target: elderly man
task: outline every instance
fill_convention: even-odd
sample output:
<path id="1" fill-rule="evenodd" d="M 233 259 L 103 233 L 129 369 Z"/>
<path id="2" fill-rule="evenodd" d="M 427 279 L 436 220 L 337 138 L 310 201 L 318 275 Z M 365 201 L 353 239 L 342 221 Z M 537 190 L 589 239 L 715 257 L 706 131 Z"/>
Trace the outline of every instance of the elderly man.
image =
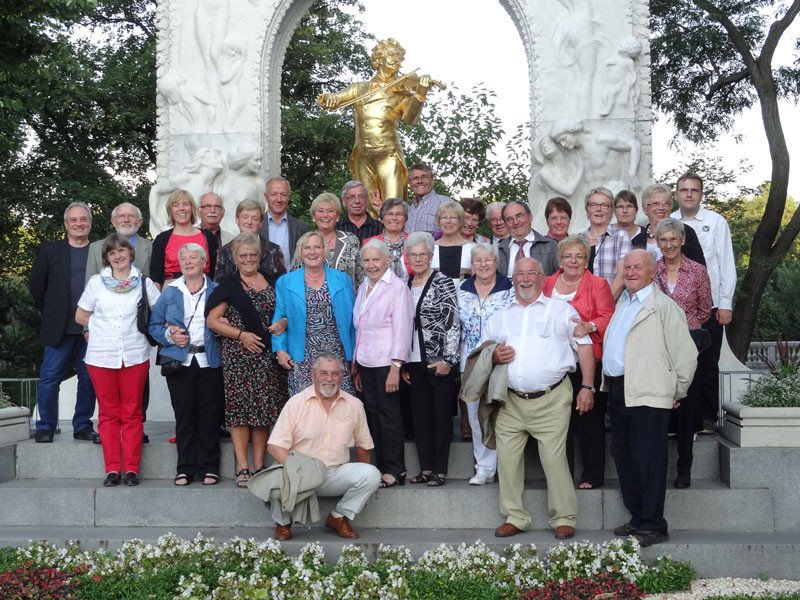
<path id="1" fill-rule="evenodd" d="M 508 237 L 508 231 L 502 216 L 502 211 L 506 204 L 505 202 L 492 202 L 486 206 L 486 217 L 489 223 L 489 227 L 492 233 L 491 244 L 497 245 Z"/>
<path id="2" fill-rule="evenodd" d="M 499 258 L 499 271 L 510 276 L 514 271 L 516 261 L 524 257 L 534 258 L 542 265 L 545 275 L 549 276 L 558 270 L 557 249 L 558 245 L 555 240 L 539 233 L 532 228 L 533 217 L 530 207 L 527 203 L 518 201 L 510 201 L 502 210 L 501 214 L 509 234 L 498 246 Z"/>
<path id="3" fill-rule="evenodd" d="M 135 205 L 128 203 L 122 203 L 113 209 L 111 215 L 111 222 L 116 232 L 125 237 L 130 241 L 136 252 L 134 264 L 144 275 L 149 276 L 151 255 L 152 255 L 152 241 L 138 235 L 138 231 L 143 222 L 142 213 Z M 103 267 L 101 252 L 104 239 L 89 244 L 89 254 L 86 266 L 85 281 L 87 282 L 94 274 L 99 274 Z"/>
<path id="4" fill-rule="evenodd" d="M 72 422 L 74 439 L 92 441 L 97 437 L 91 421 L 95 406 L 95 394 L 84 360 L 87 344 L 82 327 L 75 320 L 77 304 L 85 286 L 85 273 L 89 252 L 89 235 L 93 218 L 89 209 L 84 203 L 72 202 L 64 212 L 65 239 L 45 242 L 40 249 L 30 277 L 30 289 L 37 308 L 42 314 L 40 338 L 44 345 L 44 354 L 41 367 L 37 401 L 39 419 L 36 424 L 35 442 L 40 443 L 52 443 L 59 416 L 58 400 L 61 380 L 68 370 L 69 363 L 73 361 L 78 380 L 76 404 Z"/>
<path id="5" fill-rule="evenodd" d="M 625 257 L 623 274 L 625 288 L 617 304 L 616 312 L 606 330 L 603 357 L 603 388 L 609 391 L 608 409 L 611 417 L 612 448 L 624 504 L 631 514 L 630 521 L 614 529 L 615 535 L 634 536 L 643 547 L 669 540 L 668 527 L 663 515 L 666 487 L 668 455 L 667 438 L 671 410 L 681 398 L 685 397 L 695 371 L 697 351 L 690 335 L 684 311 L 652 283 L 657 269 L 655 257 L 643 249 L 635 249 Z"/>
<path id="6" fill-rule="evenodd" d="M 267 183 L 265 195 L 268 209 L 266 219 L 259 228 L 259 233 L 264 239 L 277 244 L 281 249 L 285 261 L 290 262 L 294 254 L 297 242 L 302 235 L 310 230 L 308 224 L 288 214 L 287 209 L 290 199 L 291 190 L 289 182 L 284 177 L 273 177 Z"/>
<path id="7" fill-rule="evenodd" d="M 705 432 L 712 433 L 719 413 L 719 361 L 724 327 L 732 321 L 732 304 L 737 278 L 735 261 L 730 231 L 727 221 L 721 215 L 701 206 L 703 195 L 703 182 L 699 175 L 688 171 L 678 179 L 676 197 L 680 209 L 670 216 L 680 220 L 694 229 L 701 244 L 712 289 L 712 315 L 703 327 L 710 332 L 713 344 L 700 355 L 698 364 L 700 389 L 703 397 L 703 413 Z"/>
<path id="8" fill-rule="evenodd" d="M 325 481 L 316 491 L 316 496 L 342 496 L 326 520 L 326 526 L 343 538 L 352 539 L 360 537 L 349 523 L 363 509 L 371 495 L 377 490 L 381 480 L 380 471 L 370 463 L 370 452 L 374 445 L 368 429 L 366 415 L 361 401 L 340 389 L 345 372 L 341 361 L 335 354 L 325 353 L 317 356 L 311 372 L 313 385 L 289 399 L 278 418 L 268 442 L 267 451 L 279 463 L 283 465 L 292 449 L 323 461 L 327 469 Z M 291 540 L 291 515 L 281 510 L 279 502 L 272 502 L 275 524 L 274 538 L 278 540 Z M 357 462 L 350 463 L 350 448 L 355 445 Z"/>
<path id="9" fill-rule="evenodd" d="M 223 202 L 219 195 L 210 192 L 202 195 L 199 200 L 199 213 L 201 221 L 200 227 L 213 233 L 217 239 L 217 244 L 219 248 L 230 242 L 235 235 L 221 228 L 221 222 L 225 214 L 225 210 Z"/>
<path id="10" fill-rule="evenodd" d="M 578 412 L 582 414 L 592 408 L 594 401 L 594 356 L 590 336 L 574 337 L 575 321 L 579 318 L 576 310 L 565 302 L 547 297 L 541 293 L 544 276 L 541 263 L 526 257 L 515 262 L 513 277 L 516 298 L 509 306 L 495 313 L 489 318 L 481 340 L 500 342 L 494 349 L 492 363 L 508 365 L 508 395 L 496 418 L 495 431 L 497 449 L 501 512 L 507 521 L 495 530 L 495 537 L 508 537 L 529 529 L 531 518 L 523 503 L 524 481 L 524 453 L 529 436 L 536 439 L 548 489 L 549 521 L 557 539 L 568 539 L 574 536 L 578 507 L 577 499 L 567 460 L 565 443 L 570 421 L 573 393 L 567 373 L 575 371 L 575 351 L 582 371 L 582 386 L 577 398 Z"/>
<path id="11" fill-rule="evenodd" d="M 380 234 L 383 229 L 381 222 L 375 219 L 367 213 L 367 207 L 368 199 L 365 185 L 359 181 L 349 181 L 343 187 L 341 193 L 342 204 L 347 213 L 336 223 L 336 230 L 352 233 L 357 236 L 362 244 L 367 239 Z"/>
<path id="12" fill-rule="evenodd" d="M 240 233 L 252 233 L 259 234 L 261 245 L 261 254 L 259 266 L 259 270 L 276 278 L 286 273 L 285 259 L 280 247 L 276 244 L 267 240 L 259 233 L 264 221 L 264 208 L 262 202 L 249 199 L 241 201 L 237 206 L 235 220 Z M 218 253 L 215 277 L 218 282 L 222 278 L 235 272 L 237 268 L 234 261 L 231 243 L 227 243 Z"/>
<path id="13" fill-rule="evenodd" d="M 430 167 L 422 162 L 412 166 L 409 170 L 409 185 L 414 197 L 410 204 L 408 218 L 405 228 L 405 232 L 426 231 L 434 235 L 440 231 L 436 222 L 436 214 L 439 206 L 443 203 L 454 201 L 446 196 L 440 195 L 433 191 L 435 179 Z"/>

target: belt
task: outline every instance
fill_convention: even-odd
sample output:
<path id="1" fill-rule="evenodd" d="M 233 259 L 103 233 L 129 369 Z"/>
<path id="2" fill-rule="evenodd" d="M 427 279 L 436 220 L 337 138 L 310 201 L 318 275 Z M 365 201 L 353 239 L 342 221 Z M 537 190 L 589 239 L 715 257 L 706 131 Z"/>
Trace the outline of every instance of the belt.
<path id="1" fill-rule="evenodd" d="M 523 399 L 530 400 L 536 399 L 543 396 L 557 387 L 562 384 L 566 378 L 565 374 L 560 381 L 549 387 L 543 390 L 534 392 L 524 392 L 508 388 L 511 392 Z"/>
<path id="2" fill-rule="evenodd" d="M 203 345 L 197 345 L 191 344 L 189 347 L 189 354 L 195 354 L 204 353 L 205 351 L 205 346 Z"/>
<path id="3" fill-rule="evenodd" d="M 623 383 L 624 379 L 624 375 L 618 376 L 613 376 L 605 375 L 605 379 L 609 382 L 613 384 L 616 384 Z"/>

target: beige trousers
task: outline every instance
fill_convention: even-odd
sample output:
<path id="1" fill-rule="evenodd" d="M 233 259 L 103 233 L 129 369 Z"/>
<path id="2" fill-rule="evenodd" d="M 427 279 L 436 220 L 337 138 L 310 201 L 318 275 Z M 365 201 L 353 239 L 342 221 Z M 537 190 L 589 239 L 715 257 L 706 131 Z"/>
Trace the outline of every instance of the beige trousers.
<path id="1" fill-rule="evenodd" d="M 569 425 L 572 402 L 572 387 L 568 377 L 562 384 L 540 398 L 529 400 L 521 398 L 509 390 L 507 402 L 500 410 L 496 422 L 496 433 L 500 495 L 500 509 L 507 522 L 522 530 L 527 530 L 531 523 L 530 513 L 525 509 L 523 501 L 525 466 L 524 452 L 529 435 L 537 440 L 540 459 L 547 482 L 549 525 L 553 528 L 563 525 L 576 526 L 578 506 L 575 489 L 568 467 L 565 443 Z"/>

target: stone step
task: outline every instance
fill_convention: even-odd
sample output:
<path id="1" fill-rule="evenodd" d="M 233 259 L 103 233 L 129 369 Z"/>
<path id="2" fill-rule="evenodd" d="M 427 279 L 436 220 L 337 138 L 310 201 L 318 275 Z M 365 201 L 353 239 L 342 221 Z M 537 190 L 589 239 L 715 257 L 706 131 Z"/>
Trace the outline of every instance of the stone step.
<path id="1" fill-rule="evenodd" d="M 648 563 L 667 553 L 674 559 L 688 561 L 701 578 L 720 577 L 767 577 L 775 579 L 800 579 L 800 533 L 744 533 L 701 530 L 697 531 L 671 531 L 669 541 L 642 550 L 642 559 Z M 294 526 L 292 541 L 280 543 L 288 553 L 295 555 L 308 543 L 316 541 L 324 548 L 327 562 L 334 563 L 345 544 L 355 544 L 362 547 L 369 558 L 374 561 L 379 544 L 405 545 L 416 559 L 426 551 L 444 544 L 455 546 L 481 540 L 493 551 L 501 554 L 510 543 L 535 544 L 541 558 L 556 544 L 551 531 L 538 528 L 504 540 L 493 537 L 493 529 L 379 529 L 360 526 L 355 522 L 361 538 L 354 540 L 342 540 L 331 532 Z M 220 543 L 238 537 L 264 541 L 272 536 L 272 527 L 120 527 L 9 526 L 0 528 L 0 546 L 27 546 L 31 540 L 45 540 L 60 547 L 75 539 L 83 550 L 117 550 L 124 542 L 135 538 L 153 544 L 160 536 L 170 532 L 184 539 L 192 539 L 199 533 Z M 574 540 L 600 543 L 614 538 L 610 531 L 588 531 L 579 529 Z"/>
<path id="2" fill-rule="evenodd" d="M 103 488 L 101 478 L 88 479 L 19 479 L 0 484 L 0 526 L 61 526 L 65 524 L 88 527 L 198 527 L 238 527 L 272 523 L 264 503 L 245 489 L 237 489 L 230 478 L 213 487 L 196 483 L 182 489 L 166 479 L 144 479 L 139 487 Z M 450 480 L 443 489 L 409 484 L 377 492 L 357 521 L 360 526 L 371 528 L 429 528 L 452 529 L 475 528 L 492 529 L 502 522 L 498 506 L 498 485 L 470 486 L 463 480 Z M 699 482 L 687 490 L 667 490 L 665 515 L 672 530 L 774 531 L 775 523 L 771 490 L 760 488 L 732 490 L 718 482 Z M 615 484 L 611 483 L 602 489 L 578 491 L 579 511 L 578 527 L 582 530 L 612 529 L 629 518 Z M 547 522 L 547 492 L 542 482 L 528 481 L 524 498 L 536 527 L 543 528 Z M 323 516 L 335 505 L 333 499 L 322 498 L 319 504 Z"/>
<path id="3" fill-rule="evenodd" d="M 18 443 L 16 453 L 16 477 L 25 479 L 58 478 L 66 477 L 95 479 L 104 473 L 102 446 L 73 440 L 69 432 L 56 436 L 53 444 L 37 444 L 30 440 Z M 152 442 L 143 446 L 141 474 L 149 479 L 173 479 L 177 456 L 175 445 L 167 443 L 171 433 L 172 424 L 152 424 L 146 426 Z M 694 461 L 692 475 L 695 480 L 720 481 L 718 436 L 699 436 L 694 446 Z M 471 443 L 452 442 L 449 465 L 449 478 L 454 479 L 469 479 L 474 473 L 474 463 Z M 528 445 L 526 459 L 526 478 L 534 480 L 545 480 L 539 463 L 535 441 L 531 440 Z M 222 450 L 221 473 L 224 477 L 235 473 L 233 451 L 230 439 L 223 439 L 221 446 Z M 409 441 L 405 446 L 406 464 L 410 477 L 420 471 L 415 443 Z M 610 453 L 610 436 L 607 436 L 606 455 L 606 480 L 615 480 L 617 476 Z M 676 451 L 674 442 L 670 442 L 670 456 L 669 479 L 673 480 L 675 476 Z M 580 477 L 581 463 L 578 451 L 576 473 Z"/>

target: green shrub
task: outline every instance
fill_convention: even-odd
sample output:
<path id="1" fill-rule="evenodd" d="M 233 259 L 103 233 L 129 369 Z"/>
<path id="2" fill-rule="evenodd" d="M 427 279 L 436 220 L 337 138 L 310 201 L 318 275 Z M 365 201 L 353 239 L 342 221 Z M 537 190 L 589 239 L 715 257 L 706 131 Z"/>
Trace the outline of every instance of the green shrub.
<path id="1" fill-rule="evenodd" d="M 752 384 L 741 397 L 741 403 L 747 406 L 758 407 L 800 407 L 800 373 L 795 373 L 788 376 L 779 378 L 774 376 L 764 375 Z"/>
<path id="2" fill-rule="evenodd" d="M 674 561 L 668 556 L 662 556 L 655 560 L 653 566 L 638 577 L 636 583 L 645 594 L 652 594 L 688 590 L 696 574 L 693 568 L 688 563 Z"/>

